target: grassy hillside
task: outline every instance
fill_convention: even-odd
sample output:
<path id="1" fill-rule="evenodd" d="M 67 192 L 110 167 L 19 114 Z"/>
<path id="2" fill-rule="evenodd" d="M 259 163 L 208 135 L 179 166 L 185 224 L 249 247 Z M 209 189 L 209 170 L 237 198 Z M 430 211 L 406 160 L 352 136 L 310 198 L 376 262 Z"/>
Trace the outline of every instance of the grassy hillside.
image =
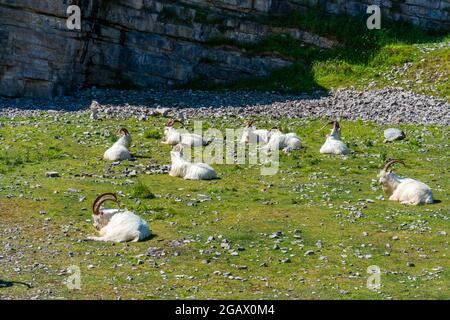
<path id="1" fill-rule="evenodd" d="M 338 45 L 332 49 L 323 49 L 307 45 L 287 35 L 273 36 L 254 44 L 240 43 L 223 38 L 210 39 L 209 45 L 227 44 L 237 46 L 253 54 L 272 52 L 293 61 L 293 66 L 273 72 L 269 77 L 263 78 L 248 79 L 225 85 L 209 84 L 209 88 L 215 90 L 226 88 L 235 89 L 251 89 L 286 92 L 308 92 L 353 86 L 359 89 L 390 86 L 401 87 L 418 92 L 442 97 L 448 100 L 450 96 L 450 34 L 429 34 L 408 24 L 384 21 L 381 30 L 367 30 L 366 20 L 343 16 L 329 15 L 312 10 L 305 13 L 294 13 L 286 17 L 269 16 L 258 21 L 272 26 L 291 27 L 310 31 L 337 41 Z M 184 86 L 191 88 L 204 88 L 205 84 L 199 79 Z"/>
<path id="2" fill-rule="evenodd" d="M 280 172 L 274 176 L 260 176 L 259 166 L 235 165 L 214 165 L 221 180 L 206 182 L 186 181 L 161 174 L 153 175 L 138 172 L 137 177 L 126 176 L 126 172 L 151 164 L 169 164 L 169 147 L 158 142 L 155 130 L 161 131 L 165 120 L 156 118 L 143 122 L 132 120 L 108 120 L 92 123 L 87 117 L 71 114 L 61 116 L 49 115 L 0 122 L 0 281 L 32 283 L 32 289 L 18 283 L 0 288 L 0 298 L 45 298 L 49 299 L 136 298 L 159 299 L 191 298 L 346 299 L 359 298 L 382 299 L 447 299 L 450 285 L 448 235 L 450 231 L 449 206 L 450 175 L 448 169 L 449 128 L 430 126 L 401 125 L 409 139 L 391 144 L 382 144 L 382 126 L 358 122 L 343 122 L 343 137 L 354 153 L 346 159 L 321 155 L 318 151 L 326 133 L 318 130 L 324 124 L 319 121 L 293 120 L 281 124 L 300 135 L 307 147 L 288 156 L 282 154 Z M 124 207 L 131 209 L 148 221 L 155 235 L 145 243 L 115 244 L 82 241 L 95 233 L 91 220 L 90 206 L 96 195 L 103 192 L 117 192 Z M 382 192 L 376 181 L 377 172 L 388 156 L 406 159 L 407 167 L 396 166 L 397 173 L 419 179 L 431 186 L 438 203 L 424 207 L 409 207 L 380 199 Z M 114 165 L 101 160 L 101 155 L 114 139 L 111 135 L 120 125 L 129 128 L 134 139 L 132 150 L 138 160 Z M 82 290 L 69 291 L 62 282 L 70 275 L 64 270 L 73 264 L 81 268 Z M 367 268 L 377 264 L 381 269 L 382 288 L 376 292 L 366 288 Z M 209 120 L 212 127 L 239 127 L 242 123 L 228 119 Z M 46 178 L 45 172 L 59 171 L 59 178 Z M 225 239 L 234 251 L 221 247 Z M 255 124 L 265 126 L 265 118 Z M 184 244 L 179 239 L 190 240 Z"/>

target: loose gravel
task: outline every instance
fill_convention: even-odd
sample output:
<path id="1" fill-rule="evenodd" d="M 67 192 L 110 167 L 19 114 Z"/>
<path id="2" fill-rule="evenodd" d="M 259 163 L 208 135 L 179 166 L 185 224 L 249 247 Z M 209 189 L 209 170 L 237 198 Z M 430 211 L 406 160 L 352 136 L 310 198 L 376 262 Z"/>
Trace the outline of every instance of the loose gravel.
<path id="1" fill-rule="evenodd" d="M 136 117 L 140 119 L 158 114 L 156 110 L 162 108 L 170 108 L 165 116 L 184 118 L 225 117 L 233 117 L 244 118 L 254 116 L 268 117 L 273 119 L 294 118 L 321 118 L 326 117 L 343 119 L 371 121 L 382 124 L 387 123 L 402 123 L 450 125 L 450 105 L 448 101 L 434 97 L 416 94 L 401 89 L 391 88 L 360 92 L 348 89 L 334 91 L 327 94 L 320 92 L 310 95 L 282 95 L 274 93 L 232 91 L 214 92 L 183 90 L 161 91 L 163 90 L 127 91 L 94 88 L 79 92 L 72 96 L 59 97 L 51 100 L 35 99 L 14 99 L 0 98 L 0 117 L 12 118 L 19 116 L 36 116 L 43 112 L 90 112 L 90 107 L 93 100 L 100 102 L 99 113 L 109 117 Z"/>

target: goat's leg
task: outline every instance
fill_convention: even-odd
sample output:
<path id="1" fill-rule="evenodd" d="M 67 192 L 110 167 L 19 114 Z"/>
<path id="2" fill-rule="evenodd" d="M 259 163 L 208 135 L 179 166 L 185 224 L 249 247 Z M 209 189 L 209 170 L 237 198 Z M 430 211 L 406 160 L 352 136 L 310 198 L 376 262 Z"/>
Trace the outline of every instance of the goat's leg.
<path id="1" fill-rule="evenodd" d="M 102 237 L 101 235 L 101 237 L 95 236 L 89 236 L 85 239 L 92 241 L 101 241 L 105 242 L 108 241 L 106 237 Z"/>

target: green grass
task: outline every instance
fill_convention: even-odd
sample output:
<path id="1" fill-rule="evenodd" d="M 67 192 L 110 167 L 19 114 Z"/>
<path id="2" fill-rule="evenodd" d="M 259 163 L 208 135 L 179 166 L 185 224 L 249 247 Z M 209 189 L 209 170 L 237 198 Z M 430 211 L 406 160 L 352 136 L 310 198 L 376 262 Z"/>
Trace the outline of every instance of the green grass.
<path id="1" fill-rule="evenodd" d="M 131 149 L 137 160 L 113 165 L 102 160 L 101 155 L 111 143 L 110 135 L 117 131 L 118 124 L 111 119 L 93 123 L 85 116 L 67 114 L 57 118 L 45 116 L 1 121 L 0 134 L 0 259 L 1 281 L 32 282 L 33 288 L 17 285 L 0 289 L 0 298 L 93 299 L 121 298 L 162 299 L 192 298 L 283 299 L 447 299 L 450 284 L 448 236 L 439 235 L 439 231 L 450 232 L 449 213 L 449 128 L 435 126 L 399 125 L 407 134 L 407 140 L 383 145 L 382 131 L 387 127 L 370 123 L 342 121 L 343 137 L 354 152 L 346 159 L 321 155 L 318 151 L 326 133 L 318 131 L 324 123 L 302 119 L 283 121 L 279 124 L 299 134 L 307 148 L 282 157 L 279 174 L 272 176 L 261 176 L 257 165 L 214 165 L 221 179 L 212 181 L 186 181 L 165 175 L 138 174 L 136 178 L 126 177 L 123 172 L 151 164 L 168 164 L 170 148 L 154 138 L 144 136 L 150 127 L 162 131 L 166 120 L 155 118 L 143 122 L 133 119 L 121 120 L 120 126 L 129 128 L 134 141 Z M 96 232 L 92 225 L 90 209 L 95 196 L 104 192 L 118 192 L 122 204 L 148 221 L 155 236 L 144 243 L 114 244 L 81 241 Z M 399 174 L 419 179 L 431 186 L 438 203 L 419 207 L 404 206 L 394 202 L 378 200 L 382 192 L 376 181 L 376 176 L 385 159 L 390 157 L 406 159 L 408 166 L 394 168 Z M 60 272 L 72 265 L 80 265 L 82 276 L 82 291 L 71 291 L 62 283 L 69 275 Z M 367 267 L 377 264 L 381 269 L 382 288 L 377 292 L 366 289 Z M 239 119 L 208 119 L 214 128 L 241 127 Z M 226 238 L 239 255 L 233 256 L 219 245 Z M 146 254 L 150 247 L 161 248 L 165 254 L 155 258 Z M 45 171 L 58 170 L 60 178 L 45 178 Z M 191 240 L 186 245 L 174 246 L 170 243 L 177 239 Z M 269 236 L 279 230 L 284 234 L 278 240 Z M 256 119 L 256 125 L 263 126 L 267 119 Z M 224 271 L 243 279 L 224 277 Z M 314 250 L 314 256 L 304 256 L 306 250 Z M 408 267 L 406 262 L 413 262 L 416 266 Z M 323 248 L 315 246 L 319 239 Z M 288 257 L 291 263 L 281 263 Z M 215 240 L 207 242 L 211 235 Z"/>
<path id="2" fill-rule="evenodd" d="M 257 20 L 261 23 L 281 27 L 292 27 L 310 31 L 322 36 L 335 40 L 338 45 L 331 49 L 325 49 L 306 45 L 288 35 L 273 35 L 257 43 L 240 43 L 222 36 L 208 39 L 206 46 L 229 45 L 241 48 L 252 54 L 272 53 L 293 61 L 293 66 L 274 71 L 269 77 L 243 79 L 233 83 L 225 84 L 206 83 L 201 78 L 180 87 L 187 88 L 202 89 L 206 87 L 211 90 L 234 89 L 246 89 L 270 91 L 274 90 L 285 93 L 311 92 L 317 90 L 330 90 L 334 88 L 354 87 L 362 89 L 369 85 L 374 88 L 384 87 L 388 85 L 397 87 L 401 86 L 419 93 L 429 94 L 449 99 L 450 95 L 450 62 L 448 58 L 450 51 L 449 46 L 431 51 L 423 51 L 424 48 L 450 42 L 450 36 L 443 34 L 431 34 L 407 24 L 384 21 L 381 30 L 367 30 L 365 18 L 329 15 L 313 10 L 303 13 L 294 13 L 282 17 L 271 15 Z M 394 68 L 402 67 L 406 63 L 412 63 L 413 67 L 404 74 L 386 77 Z"/>
<path id="3" fill-rule="evenodd" d="M 149 130 L 151 131 L 147 131 L 144 133 L 144 137 L 148 139 L 161 139 L 162 137 L 162 133 L 160 131 L 156 130 Z"/>
<path id="4" fill-rule="evenodd" d="M 150 189 L 144 182 L 140 181 L 134 186 L 132 193 L 132 197 L 134 198 L 145 199 L 153 199 L 156 197 L 155 196 L 151 191 Z"/>

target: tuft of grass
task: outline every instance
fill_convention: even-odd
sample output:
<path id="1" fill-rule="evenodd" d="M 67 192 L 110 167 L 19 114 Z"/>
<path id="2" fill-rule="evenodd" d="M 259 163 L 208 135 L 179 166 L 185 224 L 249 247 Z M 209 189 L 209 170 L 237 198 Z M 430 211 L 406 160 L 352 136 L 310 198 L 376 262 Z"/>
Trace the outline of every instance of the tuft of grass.
<path id="1" fill-rule="evenodd" d="M 140 181 L 133 187 L 131 195 L 135 198 L 142 199 L 153 199 L 156 197 L 155 196 L 151 191 L 150 189 L 144 182 Z"/>
<path id="2" fill-rule="evenodd" d="M 162 134 L 159 130 L 155 129 L 153 130 L 147 131 L 144 133 L 144 137 L 148 139 L 160 139 L 162 138 Z"/>

